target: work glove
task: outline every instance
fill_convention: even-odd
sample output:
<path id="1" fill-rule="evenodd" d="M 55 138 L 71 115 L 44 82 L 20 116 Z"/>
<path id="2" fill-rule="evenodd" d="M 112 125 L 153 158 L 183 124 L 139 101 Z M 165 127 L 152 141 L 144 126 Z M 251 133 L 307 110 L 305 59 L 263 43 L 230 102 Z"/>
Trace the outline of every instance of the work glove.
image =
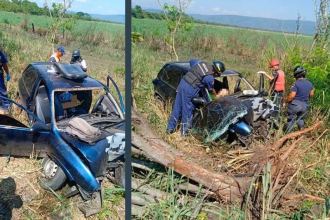
<path id="1" fill-rule="evenodd" d="M 266 72 L 264 71 L 259 71 L 256 73 L 261 74 L 266 74 Z"/>
<path id="2" fill-rule="evenodd" d="M 6 80 L 8 81 L 6 82 L 10 81 L 10 74 L 8 72 L 7 75 L 5 76 L 7 76 Z"/>

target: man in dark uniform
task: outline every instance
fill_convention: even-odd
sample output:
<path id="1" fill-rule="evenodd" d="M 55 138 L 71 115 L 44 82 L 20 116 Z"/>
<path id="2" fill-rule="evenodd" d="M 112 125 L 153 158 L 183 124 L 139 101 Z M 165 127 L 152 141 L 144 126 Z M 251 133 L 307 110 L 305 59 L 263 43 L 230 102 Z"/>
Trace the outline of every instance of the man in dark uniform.
<path id="1" fill-rule="evenodd" d="M 191 67 L 190 69 L 181 80 L 178 88 L 173 110 L 167 126 L 167 133 L 172 133 L 175 129 L 180 116 L 182 117 L 181 134 L 186 136 L 190 127 L 191 122 L 193 114 L 195 107 L 192 102 L 192 98 L 199 96 L 199 91 L 205 87 L 210 92 L 217 98 L 219 98 L 221 94 L 217 94 L 214 88 L 214 77 L 220 76 L 223 71 L 225 71 L 225 67 L 223 63 L 219 61 L 214 61 L 213 65 L 209 65 L 200 60 L 192 59 L 189 61 Z"/>
<path id="2" fill-rule="evenodd" d="M 8 65 L 7 66 L 8 61 L 3 51 L 0 51 L 0 95 L 6 97 L 8 97 L 7 93 L 7 89 L 5 84 L 4 75 L 4 70 L 6 73 L 6 80 L 7 82 L 10 81 L 10 77 Z M 4 100 L 2 100 L 2 106 L 6 108 L 8 107 L 8 101 Z"/>
<path id="3" fill-rule="evenodd" d="M 86 61 L 81 57 L 80 50 L 76 49 L 75 49 L 72 54 L 72 58 L 71 59 L 70 64 L 75 64 L 79 65 L 84 72 L 88 71 L 87 70 L 87 68 Z"/>
<path id="4" fill-rule="evenodd" d="M 286 103 L 289 103 L 287 115 L 287 119 L 286 132 L 289 133 L 291 132 L 295 123 L 297 123 L 299 130 L 303 129 L 304 125 L 304 120 L 306 117 L 309 107 L 309 99 L 313 97 L 314 93 L 313 86 L 311 82 L 305 79 L 307 73 L 305 69 L 301 66 L 296 66 L 294 69 L 294 76 L 296 79 L 296 81 L 291 88 L 291 91 L 289 95 L 286 100 Z"/>

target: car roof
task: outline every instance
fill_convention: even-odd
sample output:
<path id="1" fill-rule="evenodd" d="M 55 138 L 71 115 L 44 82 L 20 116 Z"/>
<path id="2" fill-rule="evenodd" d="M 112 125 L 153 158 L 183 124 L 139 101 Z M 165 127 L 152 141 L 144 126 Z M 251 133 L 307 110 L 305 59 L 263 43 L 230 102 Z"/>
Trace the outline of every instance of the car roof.
<path id="1" fill-rule="evenodd" d="M 225 70 L 222 74 L 221 72 L 221 77 L 230 76 L 236 76 L 243 77 L 242 74 L 232 70 Z"/>
<path id="2" fill-rule="evenodd" d="M 177 66 L 183 69 L 188 70 L 190 69 L 190 62 L 188 61 L 176 61 L 172 62 L 169 62 L 164 65 L 166 66 L 170 65 L 173 66 Z M 240 73 L 232 70 L 225 70 L 221 75 L 220 77 L 233 76 L 238 76 L 242 78 L 244 76 Z"/>
<path id="3" fill-rule="evenodd" d="M 189 61 L 177 61 L 173 62 L 169 62 L 164 65 L 172 65 L 177 66 L 183 69 L 188 70 L 190 69 L 190 65 Z"/>
<path id="4" fill-rule="evenodd" d="M 59 89 L 67 89 L 88 88 L 104 88 L 104 85 L 100 82 L 93 78 L 89 76 L 80 81 L 67 79 L 63 77 L 62 76 L 62 75 L 58 73 L 54 67 L 54 63 L 50 62 L 35 62 L 30 64 L 29 63 L 28 69 L 31 65 L 32 66 L 37 70 L 40 77 L 47 83 L 47 87 L 52 90 Z M 62 63 L 62 65 L 69 65 L 71 64 L 66 64 Z"/>

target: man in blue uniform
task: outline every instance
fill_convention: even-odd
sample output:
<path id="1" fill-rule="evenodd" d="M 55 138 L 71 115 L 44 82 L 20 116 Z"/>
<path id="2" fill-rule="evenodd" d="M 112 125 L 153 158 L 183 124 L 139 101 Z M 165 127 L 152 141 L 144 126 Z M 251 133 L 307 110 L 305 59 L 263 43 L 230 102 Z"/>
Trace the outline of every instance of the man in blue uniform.
<path id="1" fill-rule="evenodd" d="M 307 73 L 305 69 L 301 66 L 296 66 L 294 69 L 294 76 L 296 79 L 296 81 L 291 88 L 291 91 L 289 95 L 286 100 L 286 103 L 289 103 L 287 115 L 287 119 L 286 132 L 289 133 L 291 132 L 295 123 L 297 123 L 299 130 L 303 129 L 304 125 L 304 120 L 306 117 L 309 107 L 309 99 L 313 97 L 314 93 L 313 86 L 311 82 L 305 79 Z"/>
<path id="2" fill-rule="evenodd" d="M 7 66 L 8 61 L 3 51 L 0 51 L 0 94 L 1 96 L 8 97 L 7 94 L 7 90 L 4 79 L 4 70 L 6 73 L 6 78 L 7 82 L 10 81 L 10 77 L 8 65 Z M 7 107 L 8 103 L 8 101 L 4 100 L 2 100 L 2 105 L 3 107 Z"/>
<path id="3" fill-rule="evenodd" d="M 200 60 L 192 59 L 190 61 L 190 69 L 181 80 L 178 88 L 173 110 L 167 126 L 167 133 L 172 133 L 175 129 L 178 121 L 180 117 L 182 122 L 181 127 L 181 134 L 186 136 L 190 127 L 191 122 L 193 114 L 195 107 L 192 102 L 192 98 L 199 96 L 199 91 L 204 87 L 210 92 L 217 98 L 221 97 L 214 89 L 214 77 L 219 76 L 224 70 L 225 72 L 225 67 L 223 63 L 219 61 L 214 61 L 213 65 L 209 65 Z"/>

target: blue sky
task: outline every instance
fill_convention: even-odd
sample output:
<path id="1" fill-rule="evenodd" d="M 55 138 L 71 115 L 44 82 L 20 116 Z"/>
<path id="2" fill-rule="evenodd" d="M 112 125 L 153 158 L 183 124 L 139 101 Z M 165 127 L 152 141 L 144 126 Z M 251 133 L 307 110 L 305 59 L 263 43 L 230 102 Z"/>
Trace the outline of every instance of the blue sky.
<path id="1" fill-rule="evenodd" d="M 75 0 L 69 10 L 77 12 L 80 11 L 91 14 L 113 15 L 125 15 L 125 0 Z M 45 0 L 30 0 L 31 2 L 35 2 L 37 3 L 39 7 L 43 7 Z M 59 3 L 63 1 L 59 0 L 47 0 L 48 4 L 52 5 L 52 1 L 53 2 Z"/>
<path id="2" fill-rule="evenodd" d="M 284 20 L 296 20 L 299 12 L 302 20 L 306 20 L 315 21 L 314 5 L 312 0 L 193 0 L 187 11 L 188 14 L 222 15 L 241 15 L 246 16 L 261 17 L 274 18 Z M 132 0 L 132 6 L 139 5 L 144 9 L 160 9 L 160 7 L 157 0 Z M 161 0 L 162 3 L 170 3 L 175 4 L 176 0 Z"/>

